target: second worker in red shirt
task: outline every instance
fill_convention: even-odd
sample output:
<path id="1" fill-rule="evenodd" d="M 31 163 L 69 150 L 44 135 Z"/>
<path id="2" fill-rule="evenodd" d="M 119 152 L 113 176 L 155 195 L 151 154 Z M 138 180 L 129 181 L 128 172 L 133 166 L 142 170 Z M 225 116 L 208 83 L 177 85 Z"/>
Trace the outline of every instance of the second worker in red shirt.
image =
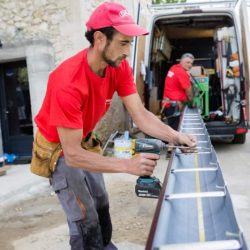
<path id="1" fill-rule="evenodd" d="M 178 128 L 180 116 L 180 112 L 183 108 L 186 101 L 190 101 L 192 103 L 193 98 L 193 94 L 192 87 L 190 79 L 189 71 L 192 67 L 194 59 L 193 55 L 189 53 L 186 53 L 181 56 L 180 63 L 172 66 L 169 70 L 165 79 L 164 94 L 163 102 L 164 108 L 164 115 L 166 116 L 169 127 L 170 125 L 173 129 L 177 130 Z"/>

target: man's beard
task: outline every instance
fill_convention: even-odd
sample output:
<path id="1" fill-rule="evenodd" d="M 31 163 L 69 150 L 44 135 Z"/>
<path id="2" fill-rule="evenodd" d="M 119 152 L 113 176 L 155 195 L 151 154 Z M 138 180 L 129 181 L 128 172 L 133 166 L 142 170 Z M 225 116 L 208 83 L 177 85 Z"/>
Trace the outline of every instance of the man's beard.
<path id="1" fill-rule="evenodd" d="M 118 67 L 121 61 L 125 59 L 127 57 L 125 56 L 121 56 L 119 57 L 115 60 L 110 59 L 107 55 L 107 53 L 109 46 L 110 43 L 108 43 L 105 47 L 102 53 L 102 57 L 105 62 L 110 66 L 114 67 Z"/>

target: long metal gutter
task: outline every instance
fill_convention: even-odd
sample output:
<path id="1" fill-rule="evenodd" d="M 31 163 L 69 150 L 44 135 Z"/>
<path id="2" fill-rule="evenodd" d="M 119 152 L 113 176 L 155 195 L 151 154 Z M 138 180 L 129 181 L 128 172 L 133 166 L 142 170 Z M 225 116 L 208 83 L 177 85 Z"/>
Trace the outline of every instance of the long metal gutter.
<path id="1" fill-rule="evenodd" d="M 176 149 L 170 160 L 159 199 L 147 242 L 146 246 L 146 250 L 178 250 L 211 250 L 222 250 L 239 249 L 244 250 L 248 249 L 243 234 L 238 225 L 229 192 L 223 178 L 221 170 L 214 147 L 212 145 L 205 125 L 200 115 L 196 109 L 192 109 L 186 108 L 182 116 L 180 127 L 180 131 L 186 133 L 193 134 L 197 137 L 198 145 L 198 152 L 190 154 L 184 154 L 178 149 Z"/>

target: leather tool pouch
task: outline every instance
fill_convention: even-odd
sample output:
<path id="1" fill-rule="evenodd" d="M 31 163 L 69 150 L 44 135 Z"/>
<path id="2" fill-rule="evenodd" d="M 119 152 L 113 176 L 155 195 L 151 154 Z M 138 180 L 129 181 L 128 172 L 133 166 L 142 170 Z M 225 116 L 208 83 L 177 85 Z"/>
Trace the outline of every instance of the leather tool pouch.
<path id="1" fill-rule="evenodd" d="M 31 164 L 31 172 L 37 175 L 44 177 L 51 177 L 52 174 L 55 170 L 57 163 L 58 160 L 62 153 L 62 148 L 60 143 L 54 143 L 49 141 L 41 134 L 39 130 L 38 130 L 36 134 L 35 139 L 33 143 L 32 157 Z M 100 141 L 95 137 L 93 133 L 90 133 L 87 137 L 82 140 L 81 145 L 83 149 L 100 154 L 102 154 L 102 150 Z"/>
<path id="2" fill-rule="evenodd" d="M 38 130 L 36 134 L 35 139 L 33 143 L 32 157 L 31 164 L 31 172 L 37 175 L 45 177 L 51 177 L 51 176 L 54 171 L 56 167 L 57 162 L 60 156 L 62 151 L 61 144 L 59 143 L 54 143 L 49 141 L 41 134 L 39 130 Z"/>
<path id="3" fill-rule="evenodd" d="M 84 139 L 83 139 L 81 144 L 82 148 L 91 152 L 97 153 L 99 154 L 103 154 L 103 151 L 101 147 L 101 143 L 96 137 L 93 133 L 91 133 Z"/>

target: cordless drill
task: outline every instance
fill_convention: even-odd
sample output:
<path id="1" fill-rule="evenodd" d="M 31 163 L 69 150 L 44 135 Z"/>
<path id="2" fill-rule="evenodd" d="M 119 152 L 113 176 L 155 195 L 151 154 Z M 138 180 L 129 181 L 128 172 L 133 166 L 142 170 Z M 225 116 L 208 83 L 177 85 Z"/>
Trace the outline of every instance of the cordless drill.
<path id="1" fill-rule="evenodd" d="M 149 176 L 141 176 L 137 179 L 135 187 L 135 192 L 138 197 L 151 198 L 158 198 L 161 190 L 161 186 L 160 181 L 158 178 Z M 139 153 L 153 153 L 158 154 L 167 147 L 166 144 L 159 140 L 155 139 L 133 139 L 132 142 L 132 154 Z"/>

